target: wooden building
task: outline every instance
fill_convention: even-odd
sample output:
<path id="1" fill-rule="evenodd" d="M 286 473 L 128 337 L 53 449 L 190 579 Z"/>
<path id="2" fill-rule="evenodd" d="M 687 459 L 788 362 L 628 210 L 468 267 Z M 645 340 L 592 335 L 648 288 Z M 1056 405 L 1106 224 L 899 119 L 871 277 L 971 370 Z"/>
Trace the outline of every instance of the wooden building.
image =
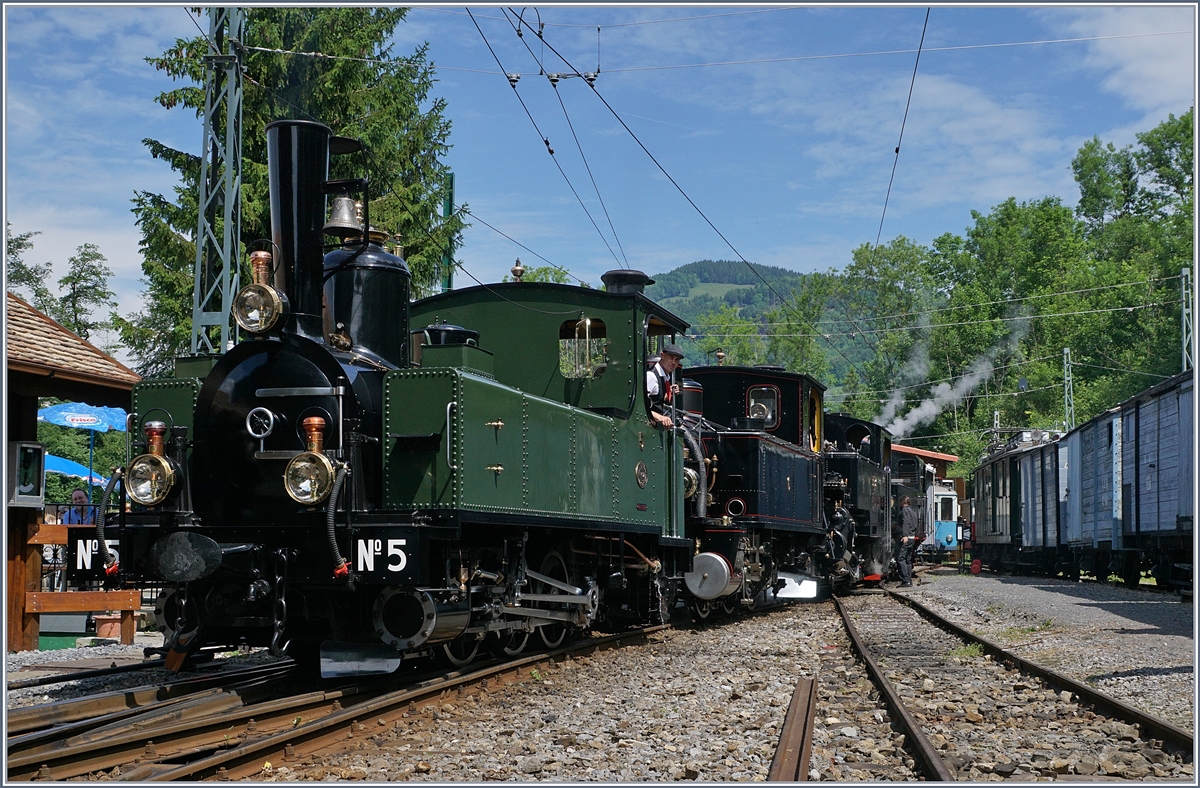
<path id="1" fill-rule="evenodd" d="M 37 441 L 38 397 L 53 397 L 100 406 L 129 408 L 132 385 L 141 378 L 127 367 L 41 313 L 15 295 L 7 293 L 5 308 L 6 408 L 5 446 L 15 441 Z M 41 593 L 41 547 L 62 537 L 40 523 L 41 509 L 8 505 L 6 513 L 7 574 L 6 605 L 7 649 L 11 651 L 38 649 L 39 612 L 57 612 L 73 609 L 92 610 L 125 609 L 130 592 L 111 592 L 119 597 L 95 591 L 95 598 Z M 121 634 L 132 637 L 133 613 L 129 613 Z"/>

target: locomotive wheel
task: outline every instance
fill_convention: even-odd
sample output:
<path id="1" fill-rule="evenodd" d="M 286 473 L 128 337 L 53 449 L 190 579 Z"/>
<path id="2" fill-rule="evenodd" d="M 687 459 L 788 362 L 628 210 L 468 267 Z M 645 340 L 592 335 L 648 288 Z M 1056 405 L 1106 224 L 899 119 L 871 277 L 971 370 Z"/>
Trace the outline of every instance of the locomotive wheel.
<path id="1" fill-rule="evenodd" d="M 569 576 L 565 560 L 557 550 L 549 551 L 543 558 L 540 567 L 540 573 L 565 583 L 570 583 Z M 564 623 L 557 622 L 538 627 L 537 631 L 542 644 L 548 649 L 554 649 L 560 647 L 567 637 L 569 626 Z M 556 588 L 538 582 L 535 587 L 535 593 L 561 593 Z M 566 605 L 555 605 L 550 609 L 561 610 L 566 610 Z"/>
<path id="2" fill-rule="evenodd" d="M 720 600 L 720 609 L 722 613 L 728 616 L 734 615 L 739 606 L 736 599 L 730 595 Z"/>
<path id="3" fill-rule="evenodd" d="M 473 635 L 468 635 L 443 644 L 435 652 L 438 661 L 445 666 L 455 668 L 462 668 L 474 661 L 480 651 L 480 640 Z"/>
<path id="4" fill-rule="evenodd" d="M 524 651 L 528 644 L 530 633 L 519 630 L 513 630 L 506 633 L 501 633 L 491 641 L 489 649 L 496 657 L 507 658 L 516 657 Z"/>
<path id="5" fill-rule="evenodd" d="M 711 615 L 713 611 L 713 607 L 711 601 L 707 600 L 697 600 L 688 605 L 689 612 L 695 621 L 703 621 L 708 619 Z"/>

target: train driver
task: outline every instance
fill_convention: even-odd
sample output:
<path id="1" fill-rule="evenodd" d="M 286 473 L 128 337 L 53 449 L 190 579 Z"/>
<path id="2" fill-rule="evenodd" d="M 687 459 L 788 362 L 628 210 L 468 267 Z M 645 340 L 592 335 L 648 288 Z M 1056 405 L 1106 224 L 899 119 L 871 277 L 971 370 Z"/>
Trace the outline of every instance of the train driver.
<path id="1" fill-rule="evenodd" d="M 676 344 L 668 344 L 662 349 L 660 359 L 646 374 L 646 389 L 650 404 L 650 415 L 656 427 L 671 428 L 674 424 L 668 414 L 673 400 L 678 393 L 678 386 L 671 383 L 673 372 L 682 365 L 683 350 Z"/>

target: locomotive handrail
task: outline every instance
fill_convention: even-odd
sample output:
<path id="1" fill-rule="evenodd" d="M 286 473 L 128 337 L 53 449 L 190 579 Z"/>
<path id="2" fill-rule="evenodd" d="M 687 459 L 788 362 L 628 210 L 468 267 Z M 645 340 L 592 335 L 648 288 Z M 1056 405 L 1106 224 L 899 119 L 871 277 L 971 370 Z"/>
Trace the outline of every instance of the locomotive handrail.
<path id="1" fill-rule="evenodd" d="M 452 427 L 450 419 L 450 414 L 452 409 L 456 408 L 457 404 L 456 401 L 449 401 L 446 407 L 446 461 L 448 468 L 452 471 L 457 471 L 457 466 L 451 462 L 451 433 Z"/>
<path id="2" fill-rule="evenodd" d="M 283 387 L 279 388 L 262 388 L 256 390 L 255 396 L 260 398 L 271 397 L 316 396 L 336 396 L 345 392 L 339 387 Z"/>

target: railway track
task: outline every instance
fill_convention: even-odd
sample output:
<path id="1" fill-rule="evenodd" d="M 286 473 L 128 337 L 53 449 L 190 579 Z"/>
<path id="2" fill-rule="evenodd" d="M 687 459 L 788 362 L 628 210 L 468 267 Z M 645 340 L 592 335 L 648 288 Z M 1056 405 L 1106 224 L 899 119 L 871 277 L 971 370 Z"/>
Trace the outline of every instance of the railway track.
<path id="1" fill-rule="evenodd" d="M 139 671 L 154 668 L 165 666 L 165 659 L 159 659 L 118 666 L 115 661 L 111 667 L 88 670 L 56 673 L 29 679 L 19 679 L 8 682 L 6 686 L 8 690 L 15 690 L 75 681 Z"/>
<path id="2" fill-rule="evenodd" d="M 300 681 L 293 676 L 259 677 L 246 683 L 163 692 L 163 687 L 116 694 L 138 697 L 136 705 L 119 708 L 116 698 L 100 696 L 61 703 L 49 717 L 59 722 L 8 740 L 8 777 L 12 780 L 53 780 L 99 778 L 146 781 L 241 779 L 261 774 L 266 763 L 285 763 L 318 749 L 342 744 L 367 730 L 385 730 L 427 703 L 439 703 L 447 696 L 475 684 L 516 680 L 548 661 L 639 641 L 662 626 L 603 637 L 593 637 L 556 650 L 509 661 L 488 661 L 460 671 L 416 674 L 398 682 L 395 676 L 371 677 L 316 689 L 316 680 Z M 47 706 L 20 709 L 26 731 Z"/>
<path id="3" fill-rule="evenodd" d="M 838 730 L 839 720 L 833 714 L 809 736 L 815 741 L 850 750 L 839 767 L 872 779 L 975 780 L 1000 778 L 1016 780 L 1191 779 L 1192 734 L 1108 697 L 1076 681 L 1030 663 L 942 619 L 897 593 L 857 593 L 834 600 L 846 623 L 848 640 L 877 688 L 877 693 L 859 693 L 858 705 L 880 703 L 888 708 L 874 718 L 895 725 L 892 742 L 869 739 L 864 749 L 860 731 Z M 841 671 L 834 670 L 822 709 L 833 707 L 840 694 L 847 699 L 846 683 L 861 684 L 839 654 Z"/>

